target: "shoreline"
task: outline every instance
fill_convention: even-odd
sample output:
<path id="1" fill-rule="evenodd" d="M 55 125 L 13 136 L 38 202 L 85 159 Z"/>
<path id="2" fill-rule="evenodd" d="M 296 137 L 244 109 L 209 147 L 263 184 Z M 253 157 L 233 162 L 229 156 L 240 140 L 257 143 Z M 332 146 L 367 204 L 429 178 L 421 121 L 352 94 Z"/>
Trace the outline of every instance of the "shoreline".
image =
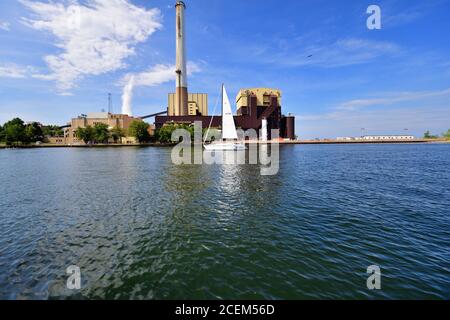
<path id="1" fill-rule="evenodd" d="M 391 141 L 349 141 L 327 140 L 321 140 L 319 141 L 311 140 L 281 141 L 277 142 L 281 145 L 320 145 L 343 144 L 417 144 L 424 143 L 422 144 L 436 143 L 445 144 L 450 143 L 450 140 L 435 140 L 417 139 L 406 141 L 399 140 Z M 107 144 L 85 145 L 62 145 L 52 144 L 30 145 L 19 146 L 13 147 L 2 144 L 0 145 L 0 149 L 22 149 L 45 148 L 112 148 L 135 147 L 173 147 L 177 143 L 146 143 L 144 144 Z M 246 145 L 255 144 L 264 144 L 260 141 L 246 141 Z M 270 143 L 270 141 L 264 143 Z"/>
<path id="2" fill-rule="evenodd" d="M 146 143 L 144 144 L 107 144 L 85 145 L 77 145 L 49 144 L 33 145 L 13 146 L 15 147 L 4 145 L 0 145 L 0 149 L 23 149 L 46 148 L 111 148 L 134 147 L 170 147 L 176 145 L 172 143 Z"/>
<path id="3" fill-rule="evenodd" d="M 436 140 L 418 139 L 413 140 L 375 140 L 361 141 L 363 140 L 355 141 L 351 141 L 329 140 L 322 140 L 318 141 L 314 140 L 308 140 L 286 141 L 280 142 L 280 144 L 414 144 L 427 143 L 425 144 L 432 143 L 450 143 L 450 140 Z"/>

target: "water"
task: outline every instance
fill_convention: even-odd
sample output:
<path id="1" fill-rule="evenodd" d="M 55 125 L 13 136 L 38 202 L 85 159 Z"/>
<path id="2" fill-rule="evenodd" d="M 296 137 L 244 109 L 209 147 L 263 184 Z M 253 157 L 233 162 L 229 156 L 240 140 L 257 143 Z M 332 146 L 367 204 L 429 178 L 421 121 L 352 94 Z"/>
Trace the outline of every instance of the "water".
<path id="1" fill-rule="evenodd" d="M 450 299 L 450 145 L 301 145 L 280 147 L 280 173 L 275 176 L 261 176 L 259 165 L 225 166 L 175 166 L 170 163 L 170 148 L 52 149 L 0 150 L 0 299 L 100 298 L 115 299 L 261 299 L 315 299 L 322 298 L 355 299 L 421 298 L 430 299 Z M 382 274 L 382 290 L 370 292 L 366 286 L 366 268 L 371 265 L 380 265 Z M 74 292 L 66 288 L 66 268 L 71 265 L 80 266 L 82 274 L 82 289 Z"/>

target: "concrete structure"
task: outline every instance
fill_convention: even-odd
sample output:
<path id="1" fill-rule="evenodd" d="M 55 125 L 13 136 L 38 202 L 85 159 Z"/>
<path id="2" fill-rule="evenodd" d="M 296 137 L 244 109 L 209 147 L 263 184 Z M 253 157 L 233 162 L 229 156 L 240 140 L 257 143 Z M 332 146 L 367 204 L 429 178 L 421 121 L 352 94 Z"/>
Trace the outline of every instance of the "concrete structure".
<path id="1" fill-rule="evenodd" d="M 188 93 L 187 69 L 186 62 L 186 48 L 185 44 L 186 40 L 185 27 L 185 17 L 184 13 L 186 6 L 183 1 L 177 1 L 175 6 L 176 10 L 176 86 L 175 93 L 170 93 L 169 95 L 167 112 L 169 116 L 208 116 L 208 98 L 207 94 L 201 93 Z"/>
<path id="2" fill-rule="evenodd" d="M 189 114 L 188 105 L 188 95 L 187 74 L 186 59 L 185 36 L 185 19 L 184 12 L 186 8 L 184 2 L 178 1 L 175 6 L 176 10 L 176 70 L 177 76 L 176 81 L 175 104 L 174 111 L 172 115 L 179 116 L 185 116 Z"/>
<path id="3" fill-rule="evenodd" d="M 188 89 L 186 72 L 185 29 L 185 20 L 184 13 L 186 6 L 181 0 L 176 3 L 176 69 L 177 77 L 175 93 L 169 94 L 167 111 L 167 116 L 156 116 L 155 121 L 156 128 L 160 128 L 166 124 L 191 124 L 197 121 L 202 122 L 203 127 L 206 128 L 211 124 L 214 128 L 220 128 L 222 121 L 222 116 L 216 116 L 212 117 L 208 116 L 208 96 L 205 94 L 188 94 Z M 266 118 L 267 122 L 268 138 L 271 139 L 271 129 L 279 129 L 281 138 L 295 140 L 295 118 L 292 116 L 284 117 L 281 112 L 281 91 L 277 89 L 265 88 L 251 88 L 240 90 L 236 98 L 237 110 L 237 116 L 234 117 L 236 127 L 244 130 L 253 129 L 259 132 L 262 127 L 262 120 Z"/>
<path id="4" fill-rule="evenodd" d="M 411 135 L 371 135 L 373 136 L 352 137 L 337 137 L 336 140 L 339 141 L 408 141 L 415 140 L 415 137 Z"/>
<path id="5" fill-rule="evenodd" d="M 127 135 L 130 124 L 134 121 L 142 121 L 142 119 L 128 116 L 129 115 L 117 114 L 113 114 L 106 112 L 97 112 L 95 113 L 89 113 L 85 115 L 80 116 L 71 120 L 70 127 L 66 128 L 65 135 L 65 140 L 64 144 L 84 144 L 84 142 L 80 140 L 75 137 L 75 131 L 79 128 L 85 128 L 88 126 L 92 126 L 92 128 L 95 124 L 102 123 L 108 125 L 109 129 L 112 129 L 116 127 L 123 129 Z M 136 143 L 135 139 L 128 136 L 122 139 L 122 143 Z M 154 127 L 151 129 L 154 130 Z"/>
<path id="6" fill-rule="evenodd" d="M 270 99 L 273 95 L 277 97 L 277 104 L 281 107 L 281 91 L 277 89 L 265 88 L 252 88 L 248 89 L 241 89 L 236 97 L 236 103 L 238 111 L 238 115 L 243 115 L 247 114 L 247 111 L 250 104 L 250 98 L 255 96 L 257 105 L 263 107 L 268 107 L 270 104 Z"/>
<path id="7" fill-rule="evenodd" d="M 186 115 L 193 116 L 208 116 L 208 95 L 204 93 L 188 93 L 188 114 Z M 177 115 L 176 99 L 176 94 L 170 93 L 168 97 L 168 115 L 173 116 Z"/>
<path id="8" fill-rule="evenodd" d="M 363 136 L 362 139 L 365 140 L 414 140 L 415 138 L 414 136 L 408 135 L 375 135 L 371 136 Z"/>
<path id="9" fill-rule="evenodd" d="M 292 114 L 288 114 L 288 116 L 282 117 L 281 122 L 281 129 L 280 136 L 286 139 L 292 140 L 296 140 L 297 138 L 295 132 L 295 118 Z"/>
<path id="10" fill-rule="evenodd" d="M 357 139 L 354 137 L 337 137 L 336 140 L 339 141 L 354 141 Z"/>
<path id="11" fill-rule="evenodd" d="M 268 138 L 271 139 L 270 132 L 271 129 L 280 129 L 280 137 L 291 140 L 295 140 L 295 118 L 291 116 L 286 117 L 281 114 L 281 91 L 276 89 L 260 88 L 253 89 L 244 89 L 240 90 L 236 98 L 238 106 L 237 114 L 234 118 L 236 127 L 244 130 L 253 129 L 258 132 L 262 127 L 262 121 L 264 117 L 267 121 L 268 127 Z M 197 121 L 202 122 L 203 127 L 207 128 L 211 122 L 213 128 L 220 128 L 222 123 L 222 116 L 168 116 L 157 116 L 155 119 L 156 128 L 160 128 L 167 123 L 186 124 L 191 124 Z"/>
<path id="12" fill-rule="evenodd" d="M 68 140 L 66 135 L 62 136 L 56 137 L 48 137 L 45 142 L 50 143 L 48 144 L 64 145 L 68 144 L 67 141 Z"/>

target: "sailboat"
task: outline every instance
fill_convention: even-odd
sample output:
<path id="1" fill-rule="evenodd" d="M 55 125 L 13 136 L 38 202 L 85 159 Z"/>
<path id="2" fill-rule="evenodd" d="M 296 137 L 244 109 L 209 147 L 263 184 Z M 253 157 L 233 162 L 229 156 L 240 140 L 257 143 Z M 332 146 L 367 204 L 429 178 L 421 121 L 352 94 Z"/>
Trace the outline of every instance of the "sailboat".
<path id="1" fill-rule="evenodd" d="M 204 148 L 209 151 L 220 150 L 245 150 L 246 148 L 244 143 L 238 141 L 238 137 L 229 99 L 224 85 L 222 85 L 222 141 L 215 141 L 209 144 L 204 144 Z M 211 123 L 208 129 L 208 133 L 211 126 Z"/>

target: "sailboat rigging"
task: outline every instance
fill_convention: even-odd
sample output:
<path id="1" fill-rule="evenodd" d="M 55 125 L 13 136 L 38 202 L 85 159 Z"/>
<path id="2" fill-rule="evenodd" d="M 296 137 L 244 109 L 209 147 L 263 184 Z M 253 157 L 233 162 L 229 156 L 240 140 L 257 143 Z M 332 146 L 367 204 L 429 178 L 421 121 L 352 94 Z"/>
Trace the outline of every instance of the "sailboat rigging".
<path id="1" fill-rule="evenodd" d="M 209 144 L 204 144 L 204 148 L 207 150 L 245 150 L 245 143 L 237 141 L 238 137 L 233 115 L 230 102 L 224 85 L 222 85 L 222 141 L 214 141 Z M 208 133 L 210 129 L 212 124 L 212 118 L 208 131 Z"/>

